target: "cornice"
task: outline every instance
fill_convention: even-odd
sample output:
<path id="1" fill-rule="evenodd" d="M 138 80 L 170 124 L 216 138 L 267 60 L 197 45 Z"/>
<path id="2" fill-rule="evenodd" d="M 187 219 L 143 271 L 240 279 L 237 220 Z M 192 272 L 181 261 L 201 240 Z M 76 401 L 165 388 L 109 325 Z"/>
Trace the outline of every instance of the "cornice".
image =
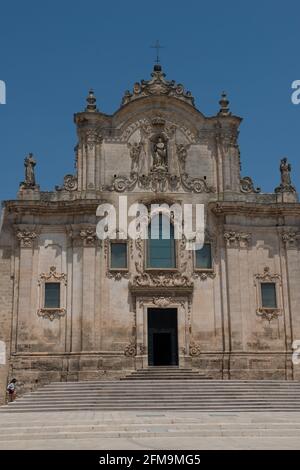
<path id="1" fill-rule="evenodd" d="M 231 201 L 226 202 L 210 202 L 208 206 L 211 211 L 217 216 L 232 215 L 261 216 L 300 216 L 300 203 L 265 203 L 251 202 Z"/>
<path id="2" fill-rule="evenodd" d="M 57 201 L 53 202 L 45 201 L 16 201 L 12 200 L 8 201 L 5 201 L 5 207 L 8 214 L 23 214 L 28 213 L 36 215 L 44 214 L 67 214 L 71 215 L 76 214 L 86 213 L 95 215 L 97 207 L 101 204 L 107 202 L 107 201 L 103 199 L 87 200 L 79 200 L 67 201 Z"/>

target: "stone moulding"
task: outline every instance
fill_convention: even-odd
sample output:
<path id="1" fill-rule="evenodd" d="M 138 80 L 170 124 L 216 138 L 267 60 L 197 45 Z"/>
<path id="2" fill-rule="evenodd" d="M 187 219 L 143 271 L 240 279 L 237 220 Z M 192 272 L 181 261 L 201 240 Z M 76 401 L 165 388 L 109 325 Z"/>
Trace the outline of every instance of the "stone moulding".
<path id="1" fill-rule="evenodd" d="M 50 320 L 59 319 L 66 315 L 66 297 L 67 275 L 64 273 L 58 273 L 55 266 L 51 266 L 49 272 L 45 273 L 40 273 L 38 281 L 38 286 L 39 308 L 36 315 Z M 63 288 L 61 291 L 61 307 L 49 308 L 43 306 L 45 301 L 44 296 L 45 295 L 44 291 L 46 282 L 59 282 Z"/>
<path id="2" fill-rule="evenodd" d="M 266 282 L 270 282 L 275 283 L 277 303 L 281 297 L 280 296 L 281 279 L 281 275 L 277 273 L 272 273 L 269 267 L 265 266 L 262 273 L 258 273 L 254 275 L 255 280 L 255 284 L 257 291 L 257 299 L 258 305 L 256 311 L 257 316 L 270 322 L 274 319 L 277 319 L 282 313 L 282 309 L 277 306 L 276 308 L 274 307 L 270 308 L 262 306 L 261 289 L 261 284 Z"/>

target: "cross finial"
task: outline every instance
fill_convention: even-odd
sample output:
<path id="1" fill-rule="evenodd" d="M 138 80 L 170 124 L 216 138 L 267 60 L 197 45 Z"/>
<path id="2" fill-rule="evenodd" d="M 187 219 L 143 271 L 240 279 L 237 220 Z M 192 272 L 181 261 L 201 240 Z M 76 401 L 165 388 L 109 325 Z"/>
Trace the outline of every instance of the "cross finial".
<path id="1" fill-rule="evenodd" d="M 156 63 L 158 64 L 160 63 L 159 50 L 164 47 L 160 45 L 159 40 L 156 40 L 156 43 L 152 46 L 150 47 L 156 49 Z"/>

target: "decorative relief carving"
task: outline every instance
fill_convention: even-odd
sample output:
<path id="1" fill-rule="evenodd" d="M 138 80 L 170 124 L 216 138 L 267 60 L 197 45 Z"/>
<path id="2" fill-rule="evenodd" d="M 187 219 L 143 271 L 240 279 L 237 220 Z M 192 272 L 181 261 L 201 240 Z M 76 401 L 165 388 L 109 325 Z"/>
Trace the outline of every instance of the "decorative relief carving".
<path id="1" fill-rule="evenodd" d="M 159 297 L 153 297 L 152 299 L 152 303 L 157 306 L 162 308 L 165 307 L 169 306 L 175 300 L 171 297 L 165 297 L 161 296 Z"/>
<path id="2" fill-rule="evenodd" d="M 174 83 L 176 81 L 167 81 L 165 78 L 165 74 L 163 73 L 159 64 L 156 64 L 151 75 L 152 78 L 148 81 L 144 80 L 135 83 L 133 88 L 133 92 L 131 93 L 127 90 L 122 100 L 122 105 L 126 104 L 137 99 L 153 95 L 161 95 L 172 96 L 184 101 L 193 106 L 194 106 L 194 99 L 189 91 L 185 92 L 183 85 Z"/>
<path id="3" fill-rule="evenodd" d="M 64 178 L 64 183 L 63 188 L 68 191 L 76 191 L 78 187 L 78 185 L 77 176 L 73 175 L 66 175 Z"/>
<path id="4" fill-rule="evenodd" d="M 58 308 L 52 309 L 46 308 L 42 308 L 38 310 L 37 314 L 40 318 L 41 317 L 51 320 L 49 321 L 53 321 L 55 319 L 59 319 L 65 316 L 66 314 L 66 309 L 64 308 Z"/>
<path id="5" fill-rule="evenodd" d="M 119 270 L 108 270 L 106 274 L 107 277 L 111 279 L 114 279 L 115 281 L 119 281 L 124 278 L 127 279 L 130 277 L 130 276 L 129 272 L 124 270 L 125 271 Z"/>
<path id="6" fill-rule="evenodd" d="M 85 143 L 85 144 L 91 151 L 95 146 L 97 144 L 98 144 L 102 143 L 103 139 L 103 138 L 99 130 L 97 129 L 87 128 L 89 129 L 85 129 L 83 133 L 83 139 Z"/>
<path id="7" fill-rule="evenodd" d="M 97 237 L 96 232 L 94 227 L 89 227 L 80 230 L 79 235 L 84 244 L 84 246 L 90 247 L 95 246 L 96 242 L 98 238 Z"/>
<path id="8" fill-rule="evenodd" d="M 193 341 L 191 341 L 189 347 L 189 354 L 190 356 L 195 357 L 200 356 L 201 352 L 200 344 Z"/>
<path id="9" fill-rule="evenodd" d="M 185 173 L 181 175 L 181 181 L 183 188 L 189 191 L 196 193 L 213 193 L 215 192 L 215 188 L 211 186 L 208 185 L 206 179 L 204 178 L 194 178 L 190 177 L 187 173 Z"/>
<path id="10" fill-rule="evenodd" d="M 216 273 L 213 271 L 205 271 L 199 272 L 201 271 L 195 271 L 192 276 L 195 279 L 199 278 L 200 280 L 204 281 L 208 279 L 208 278 L 213 279 L 216 277 Z"/>
<path id="11" fill-rule="evenodd" d="M 270 322 L 273 320 L 278 318 L 281 314 L 281 313 L 280 309 L 276 308 L 266 308 L 260 307 L 256 312 L 257 316 L 261 317 L 261 318 L 266 320 Z"/>
<path id="12" fill-rule="evenodd" d="M 145 297 L 139 298 L 138 302 L 139 308 L 143 308 L 146 305 L 153 305 L 157 306 L 161 308 L 165 308 L 171 305 L 180 305 L 182 309 L 186 309 L 186 300 L 183 298 L 179 298 L 175 296 L 170 297 L 162 296 L 155 296 L 153 297 Z"/>
<path id="13" fill-rule="evenodd" d="M 205 178 L 192 178 L 185 173 L 179 177 L 162 169 L 160 170 L 153 170 L 147 175 L 139 175 L 135 172 L 131 172 L 129 177 L 125 176 L 115 176 L 111 185 L 105 188 L 103 190 L 120 192 L 131 191 L 137 186 L 144 190 L 150 190 L 154 192 L 176 191 L 182 186 L 186 191 L 197 193 L 215 193 L 215 188 L 208 185 Z"/>
<path id="14" fill-rule="evenodd" d="M 40 285 L 44 282 L 50 282 L 48 281 L 58 282 L 62 282 L 66 287 L 67 283 L 67 275 L 63 273 L 57 273 L 56 268 L 55 266 L 51 266 L 49 272 L 50 273 L 41 273 L 39 277 L 38 284 L 39 285 Z"/>
<path id="15" fill-rule="evenodd" d="M 135 263 L 136 269 L 138 274 L 134 276 L 131 282 L 131 286 L 140 287 L 150 286 L 157 287 L 193 287 L 193 283 L 189 277 L 179 272 L 166 272 L 160 271 L 156 273 L 150 273 L 142 271 L 138 263 Z"/>
<path id="16" fill-rule="evenodd" d="M 29 248 L 33 247 L 33 243 L 36 238 L 37 238 L 37 234 L 35 231 L 27 230 L 18 230 L 16 236 L 20 243 L 20 246 L 23 248 Z"/>
<path id="17" fill-rule="evenodd" d="M 228 247 L 235 246 L 243 247 L 247 247 L 249 244 L 251 240 L 251 234 L 249 233 L 238 232 L 232 231 L 226 231 L 224 234 L 224 238 Z"/>
<path id="18" fill-rule="evenodd" d="M 286 247 L 292 248 L 293 247 L 297 247 L 297 241 L 300 237 L 300 233 L 299 232 L 295 232 L 291 230 L 290 231 L 286 231 L 281 234 L 282 241 Z"/>
<path id="19" fill-rule="evenodd" d="M 243 177 L 240 181 L 240 189 L 242 193 L 247 193 L 245 194 L 254 193 L 260 193 L 261 191 L 261 189 L 257 187 L 258 188 L 255 188 L 252 180 L 250 177 Z"/>
<path id="20" fill-rule="evenodd" d="M 274 273 L 272 274 L 269 267 L 265 266 L 267 267 L 264 267 L 263 273 L 261 273 L 255 274 L 255 279 L 266 282 L 274 282 L 277 280 L 281 280 L 281 278 L 280 274 Z"/>
<path id="21" fill-rule="evenodd" d="M 218 144 L 223 147 L 225 152 L 227 153 L 231 147 L 238 150 L 238 146 L 237 141 L 239 132 L 235 126 L 232 126 L 228 128 L 222 128 L 219 123 L 217 123 L 215 129 L 215 135 L 217 144 Z"/>
<path id="22" fill-rule="evenodd" d="M 139 354 L 141 355 L 145 355 L 147 351 L 147 349 L 145 345 L 141 343 L 139 343 L 138 346 Z"/>
<path id="23" fill-rule="evenodd" d="M 133 339 L 132 339 L 129 344 L 125 347 L 124 351 L 124 355 L 128 357 L 132 357 L 136 356 L 137 350 L 136 345 L 136 341 Z"/>

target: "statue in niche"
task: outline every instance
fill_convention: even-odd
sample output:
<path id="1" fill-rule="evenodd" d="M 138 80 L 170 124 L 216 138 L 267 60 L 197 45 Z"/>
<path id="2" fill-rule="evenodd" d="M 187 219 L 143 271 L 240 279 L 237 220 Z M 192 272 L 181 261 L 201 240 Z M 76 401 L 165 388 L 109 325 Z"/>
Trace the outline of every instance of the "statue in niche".
<path id="1" fill-rule="evenodd" d="M 131 172 L 134 172 L 139 170 L 139 160 L 142 148 L 142 143 L 135 142 L 132 144 L 128 144 L 130 150 L 131 162 Z"/>
<path id="2" fill-rule="evenodd" d="M 153 170 L 162 170 L 166 171 L 167 169 L 167 145 L 163 138 L 159 136 L 156 143 L 154 143 L 153 150 Z"/>

